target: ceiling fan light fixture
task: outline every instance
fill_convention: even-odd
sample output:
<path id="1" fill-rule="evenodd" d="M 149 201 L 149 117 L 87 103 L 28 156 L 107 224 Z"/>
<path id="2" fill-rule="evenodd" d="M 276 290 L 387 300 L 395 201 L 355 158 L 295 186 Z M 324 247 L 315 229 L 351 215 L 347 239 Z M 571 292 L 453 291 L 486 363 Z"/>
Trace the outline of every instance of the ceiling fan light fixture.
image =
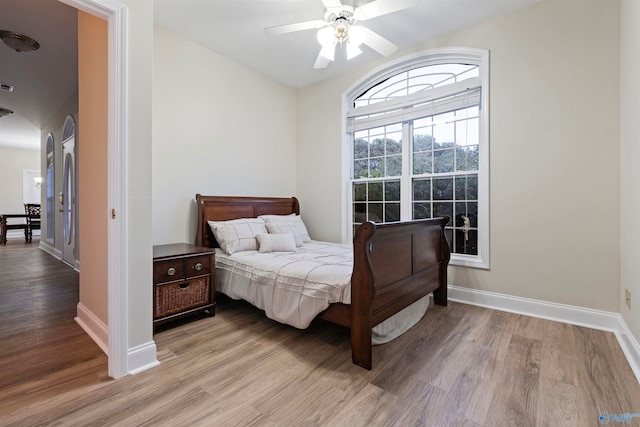
<path id="1" fill-rule="evenodd" d="M 2 117 L 10 115 L 14 113 L 13 111 L 2 107 L 0 107 L 0 117 Z"/>
<path id="2" fill-rule="evenodd" d="M 18 52 L 24 52 L 36 50 L 40 47 L 39 43 L 33 39 L 25 35 L 12 31 L 0 30 L 0 39 L 9 47 L 14 50 Z"/>
<path id="3" fill-rule="evenodd" d="M 323 48 L 334 47 L 336 42 L 334 31 L 332 27 L 327 26 L 320 29 L 317 33 L 317 39 L 320 44 Z"/>

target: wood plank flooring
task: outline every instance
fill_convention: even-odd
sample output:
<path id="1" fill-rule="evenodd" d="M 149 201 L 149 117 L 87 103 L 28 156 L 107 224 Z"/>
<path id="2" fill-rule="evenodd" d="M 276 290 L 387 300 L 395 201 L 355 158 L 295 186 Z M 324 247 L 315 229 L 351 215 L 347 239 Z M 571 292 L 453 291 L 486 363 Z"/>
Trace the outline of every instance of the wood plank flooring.
<path id="1" fill-rule="evenodd" d="M 374 348 L 374 369 L 370 372 L 351 364 L 347 330 L 318 320 L 304 332 L 272 321 L 249 305 L 220 297 L 216 317 L 201 316 L 159 329 L 155 336 L 161 366 L 115 381 L 107 378 L 107 358 L 73 320 L 78 299 L 78 276 L 72 269 L 36 248 L 37 244 L 14 240 L 0 247 L 0 426 L 308 426 L 598 426 L 600 413 L 640 414 L 640 388 L 613 334 L 604 332 L 457 303 L 445 307 L 433 306 L 415 328 L 392 342 Z M 640 426 L 640 417 L 633 417 L 628 424 L 609 419 L 611 425 Z"/>

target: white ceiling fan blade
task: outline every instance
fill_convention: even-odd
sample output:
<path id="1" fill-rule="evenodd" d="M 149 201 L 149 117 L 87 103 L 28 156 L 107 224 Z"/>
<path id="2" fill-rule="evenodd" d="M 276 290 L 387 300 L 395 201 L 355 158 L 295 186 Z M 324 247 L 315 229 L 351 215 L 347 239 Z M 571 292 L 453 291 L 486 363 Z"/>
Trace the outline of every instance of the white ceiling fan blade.
<path id="1" fill-rule="evenodd" d="M 368 28 L 362 26 L 364 34 L 364 44 L 368 46 L 383 56 L 387 57 L 393 54 L 398 48 L 397 46 Z"/>
<path id="2" fill-rule="evenodd" d="M 321 0 L 326 9 L 339 8 L 343 7 L 340 1 L 341 0 Z"/>
<path id="3" fill-rule="evenodd" d="M 291 24 L 281 25 L 263 28 L 266 35 L 274 35 L 305 30 L 312 29 L 318 29 L 328 24 L 323 20 L 313 20 L 315 21 L 310 21 Z"/>
<path id="4" fill-rule="evenodd" d="M 354 16 L 357 20 L 362 21 L 374 18 L 401 10 L 409 8 L 418 4 L 420 0 L 376 0 L 358 7 L 354 10 Z"/>
<path id="5" fill-rule="evenodd" d="M 335 50 L 335 44 L 331 45 L 327 45 L 322 47 L 317 57 L 316 61 L 314 65 L 314 69 L 322 69 L 327 67 L 329 63 L 334 60 Z"/>

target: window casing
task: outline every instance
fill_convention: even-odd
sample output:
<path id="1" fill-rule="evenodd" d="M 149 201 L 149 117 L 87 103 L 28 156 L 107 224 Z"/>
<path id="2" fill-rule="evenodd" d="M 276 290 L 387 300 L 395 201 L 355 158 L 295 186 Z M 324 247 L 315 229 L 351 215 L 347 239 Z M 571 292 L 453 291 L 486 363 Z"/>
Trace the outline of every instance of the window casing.
<path id="1" fill-rule="evenodd" d="M 434 49 L 399 61 L 368 75 L 346 93 L 344 99 L 344 122 L 346 147 L 344 151 L 345 190 L 344 207 L 345 240 L 352 240 L 355 230 L 363 221 L 393 222 L 447 215 L 451 218 L 445 230 L 452 252 L 451 264 L 489 268 L 488 222 L 488 52 L 482 49 Z"/>

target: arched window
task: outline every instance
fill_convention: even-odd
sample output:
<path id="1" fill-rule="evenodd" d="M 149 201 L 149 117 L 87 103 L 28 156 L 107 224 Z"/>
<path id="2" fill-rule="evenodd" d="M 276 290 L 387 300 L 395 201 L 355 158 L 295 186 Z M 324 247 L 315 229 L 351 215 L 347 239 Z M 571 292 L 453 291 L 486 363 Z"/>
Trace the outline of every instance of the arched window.
<path id="1" fill-rule="evenodd" d="M 384 223 L 448 215 L 451 219 L 446 228 L 446 234 L 451 247 L 453 264 L 488 268 L 488 51 L 458 48 L 433 50 L 401 60 L 367 76 L 346 94 L 345 127 L 347 131 L 348 153 L 345 157 L 350 172 L 347 183 L 349 202 L 345 210 L 350 238 L 363 221 Z"/>
<path id="2" fill-rule="evenodd" d="M 50 243 L 54 243 L 55 223 L 55 178 L 54 173 L 55 169 L 54 158 L 54 140 L 53 135 L 49 133 L 46 144 L 46 211 L 47 222 L 46 235 L 46 240 Z"/>
<path id="3" fill-rule="evenodd" d="M 63 127 L 62 140 L 63 142 L 67 140 L 69 138 L 73 136 L 75 136 L 75 122 L 72 116 L 70 115 L 66 117 L 65 122 Z"/>

